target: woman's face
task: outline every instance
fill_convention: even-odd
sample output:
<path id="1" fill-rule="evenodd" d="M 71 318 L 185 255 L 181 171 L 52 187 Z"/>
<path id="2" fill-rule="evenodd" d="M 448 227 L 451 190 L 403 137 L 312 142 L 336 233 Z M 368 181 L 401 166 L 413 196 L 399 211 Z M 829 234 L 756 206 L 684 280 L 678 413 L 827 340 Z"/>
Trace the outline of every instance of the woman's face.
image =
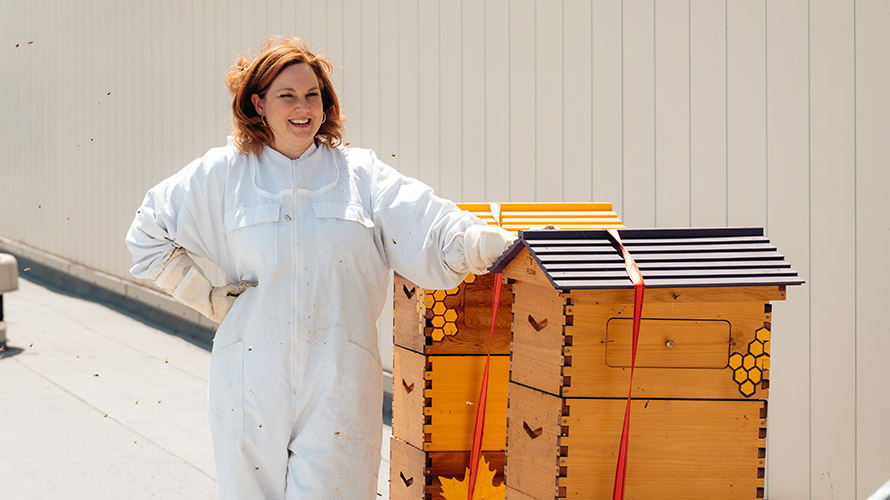
<path id="1" fill-rule="evenodd" d="M 288 66 L 273 81 L 263 99 L 254 93 L 251 98 L 258 114 L 264 117 L 267 125 L 273 133 L 273 140 L 270 146 L 291 159 L 297 158 L 310 147 L 323 121 L 323 106 L 320 87 L 315 73 L 308 64 L 301 63 Z"/>

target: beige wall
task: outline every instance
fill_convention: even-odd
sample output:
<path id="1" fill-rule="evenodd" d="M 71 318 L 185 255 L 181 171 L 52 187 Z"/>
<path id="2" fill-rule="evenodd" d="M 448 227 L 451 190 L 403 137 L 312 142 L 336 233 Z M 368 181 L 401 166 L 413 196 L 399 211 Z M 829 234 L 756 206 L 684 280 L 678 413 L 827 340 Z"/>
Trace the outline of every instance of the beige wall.
<path id="1" fill-rule="evenodd" d="M 348 120 L 347 141 L 373 149 L 402 172 L 419 177 L 455 201 L 610 201 L 630 227 L 760 225 L 808 283 L 790 290 L 788 301 L 775 305 L 769 433 L 769 498 L 864 498 L 890 477 L 890 371 L 885 360 L 890 349 L 890 331 L 881 311 L 888 298 L 890 111 L 890 4 L 884 0 L 626 0 L 622 1 L 548 0 L 428 0 L 242 1 L 4 0 L 0 5 L 0 95 L 6 96 L 0 128 L 0 235 L 126 280 L 129 260 L 122 238 L 145 190 L 209 148 L 223 143 L 230 124 L 222 77 L 235 55 L 273 33 L 296 34 L 326 51 L 338 67 L 335 79 Z"/>

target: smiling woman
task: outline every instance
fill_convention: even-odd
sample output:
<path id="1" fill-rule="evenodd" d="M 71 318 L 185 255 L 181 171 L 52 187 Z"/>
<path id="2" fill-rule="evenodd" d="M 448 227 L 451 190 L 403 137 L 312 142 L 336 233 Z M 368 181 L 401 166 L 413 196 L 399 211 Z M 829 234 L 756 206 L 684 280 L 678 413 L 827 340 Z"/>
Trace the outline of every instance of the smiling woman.
<path id="1" fill-rule="evenodd" d="M 311 68 L 307 64 L 301 63 L 290 66 L 280 73 L 263 97 L 256 93 L 251 95 L 251 101 L 264 123 L 273 133 L 271 147 L 291 159 L 299 157 L 313 143 L 318 130 L 326 120 L 317 78 Z"/>
<path id="2" fill-rule="evenodd" d="M 483 274 L 513 240 L 513 234 L 490 226 L 435 194 L 425 184 L 402 175 L 378 159 L 373 151 L 341 146 L 342 115 L 330 78 L 331 64 L 308 51 L 302 40 L 273 38 L 253 61 L 240 58 L 226 77 L 233 99 L 234 138 L 224 147 L 216 147 L 149 191 L 126 236 L 137 278 L 147 278 L 220 325 L 214 338 L 209 381 L 210 422 L 220 495 L 223 499 L 374 498 L 380 459 L 383 391 L 375 321 L 386 300 L 391 269 L 426 289 L 452 289 L 469 273 Z M 191 257 L 203 257 L 223 271 L 227 285 L 213 286 Z"/>
<path id="3" fill-rule="evenodd" d="M 340 145 L 343 118 L 340 113 L 339 101 L 329 77 L 334 67 L 325 59 L 309 51 L 305 43 L 297 38 L 272 37 L 266 44 L 260 54 L 252 62 L 243 57 L 234 64 L 227 75 L 227 86 L 233 95 L 234 143 L 242 151 L 257 154 L 266 143 L 292 160 L 303 153 L 316 138 L 332 147 Z"/>

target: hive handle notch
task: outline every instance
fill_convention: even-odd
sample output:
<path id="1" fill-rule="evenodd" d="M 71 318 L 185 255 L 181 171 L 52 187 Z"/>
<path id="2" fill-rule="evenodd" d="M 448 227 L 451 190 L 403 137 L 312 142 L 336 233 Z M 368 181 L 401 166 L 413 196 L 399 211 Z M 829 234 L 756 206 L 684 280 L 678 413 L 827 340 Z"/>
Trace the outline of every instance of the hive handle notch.
<path id="1" fill-rule="evenodd" d="M 528 423 L 524 421 L 523 424 L 524 429 L 531 439 L 535 439 L 541 435 L 543 431 L 543 427 L 539 427 L 533 430 L 528 424 Z"/>
<path id="2" fill-rule="evenodd" d="M 534 328 L 536 332 L 540 332 L 542 329 L 546 328 L 549 322 L 547 318 L 545 318 L 539 322 L 534 319 L 530 313 L 528 319 L 529 324 Z"/>
<path id="3" fill-rule="evenodd" d="M 410 394 L 413 390 L 415 386 L 414 382 L 409 385 L 405 379 L 403 379 L 402 382 L 404 388 L 406 392 Z"/>
<path id="4" fill-rule="evenodd" d="M 400 477 L 406 487 L 410 487 L 413 483 L 413 477 L 409 478 L 406 478 L 403 472 L 400 472 Z"/>

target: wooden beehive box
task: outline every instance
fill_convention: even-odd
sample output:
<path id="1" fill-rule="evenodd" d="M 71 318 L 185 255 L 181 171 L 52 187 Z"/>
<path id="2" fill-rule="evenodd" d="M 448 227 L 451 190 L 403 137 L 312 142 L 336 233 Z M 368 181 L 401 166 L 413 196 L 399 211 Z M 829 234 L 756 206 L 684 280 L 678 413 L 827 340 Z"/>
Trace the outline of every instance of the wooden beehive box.
<path id="1" fill-rule="evenodd" d="M 803 283 L 758 228 L 621 230 L 621 238 L 642 272 L 646 285 L 634 378 L 625 499 L 676 498 L 691 499 L 762 498 L 765 466 L 771 313 L 770 301 L 785 299 L 785 286 Z M 506 477 L 507 499 L 608 498 L 612 490 L 630 375 L 633 304 L 633 287 L 625 270 L 622 255 L 605 231 L 523 231 L 520 240 L 496 266 L 513 289 L 513 312 L 511 366 L 509 389 Z"/>
<path id="2" fill-rule="evenodd" d="M 469 460 L 476 408 L 489 341 L 493 290 L 493 275 L 471 275 L 453 290 L 425 290 L 396 274 L 394 281 L 393 437 L 391 444 L 391 499 L 442 499 L 442 480 L 464 480 Z M 548 224 L 566 228 L 624 227 L 609 203 L 504 203 L 493 209 L 489 204 L 461 204 L 460 208 L 470 211 L 490 224 L 498 224 L 511 231 Z M 495 473 L 494 484 L 501 484 L 503 480 L 506 439 L 506 418 L 511 326 L 511 291 L 508 286 L 503 292 L 493 340 L 489 391 L 482 454 Z"/>

